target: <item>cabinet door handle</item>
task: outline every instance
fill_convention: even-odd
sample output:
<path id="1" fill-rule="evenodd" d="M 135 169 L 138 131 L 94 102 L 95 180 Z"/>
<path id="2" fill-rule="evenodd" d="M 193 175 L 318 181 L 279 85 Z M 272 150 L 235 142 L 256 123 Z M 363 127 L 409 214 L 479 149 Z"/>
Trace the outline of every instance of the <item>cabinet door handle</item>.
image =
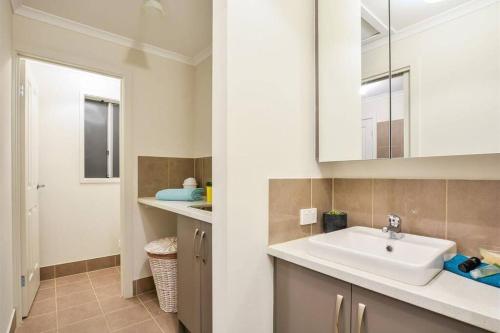
<path id="1" fill-rule="evenodd" d="M 341 295 L 337 295 L 336 304 L 336 333 L 340 333 L 340 312 L 342 305 L 343 300 L 343 296 Z"/>
<path id="2" fill-rule="evenodd" d="M 364 314 L 366 307 L 366 305 L 361 303 L 358 303 L 357 321 L 358 325 L 358 333 L 361 333 L 362 324 L 363 322 Z"/>
<path id="3" fill-rule="evenodd" d="M 203 230 L 200 235 L 200 239 L 198 249 L 198 253 L 197 258 L 200 258 L 201 257 L 202 245 L 203 240 L 205 235 L 205 233 Z"/>
<path id="4" fill-rule="evenodd" d="M 200 250 L 202 261 L 205 265 L 206 263 L 206 247 L 204 239 L 206 237 L 206 233 L 204 232 L 202 232 L 200 243 L 201 243 L 201 250 Z"/>
<path id="5" fill-rule="evenodd" d="M 193 238 L 193 243 L 194 251 L 193 251 L 195 259 L 196 258 L 198 258 L 196 247 L 196 238 L 199 233 L 199 229 L 197 228 L 196 227 Z"/>

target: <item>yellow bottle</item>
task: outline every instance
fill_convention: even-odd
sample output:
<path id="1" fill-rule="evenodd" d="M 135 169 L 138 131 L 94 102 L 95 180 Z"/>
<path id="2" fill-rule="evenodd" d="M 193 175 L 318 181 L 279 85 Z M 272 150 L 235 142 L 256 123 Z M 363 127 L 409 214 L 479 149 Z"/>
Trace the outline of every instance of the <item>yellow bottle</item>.
<path id="1" fill-rule="evenodd" d="M 212 203 L 212 182 L 207 182 L 206 185 L 206 202 L 208 203 Z"/>

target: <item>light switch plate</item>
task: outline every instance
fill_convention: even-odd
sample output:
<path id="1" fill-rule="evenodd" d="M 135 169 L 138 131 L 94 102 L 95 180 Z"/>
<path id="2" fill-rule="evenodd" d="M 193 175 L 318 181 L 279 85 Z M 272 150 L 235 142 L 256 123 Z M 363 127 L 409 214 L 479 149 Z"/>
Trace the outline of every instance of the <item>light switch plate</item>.
<path id="1" fill-rule="evenodd" d="M 300 212 L 300 225 L 306 225 L 313 224 L 317 222 L 317 208 L 310 208 L 306 209 L 301 209 Z"/>

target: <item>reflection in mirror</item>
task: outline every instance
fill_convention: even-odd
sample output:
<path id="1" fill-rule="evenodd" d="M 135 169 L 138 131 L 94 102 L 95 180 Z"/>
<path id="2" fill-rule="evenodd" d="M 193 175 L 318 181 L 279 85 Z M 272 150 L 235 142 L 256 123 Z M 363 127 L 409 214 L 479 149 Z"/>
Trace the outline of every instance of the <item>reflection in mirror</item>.
<path id="1" fill-rule="evenodd" d="M 390 109 L 389 54 L 388 42 L 389 32 L 388 0 L 362 0 L 360 6 L 361 13 L 362 73 L 360 94 L 361 102 L 361 116 L 362 160 L 391 158 L 390 140 L 391 136 L 390 117 Z M 374 52 L 370 45 L 381 45 Z"/>
<path id="2" fill-rule="evenodd" d="M 500 1 L 478 0 L 391 0 L 391 47 L 393 83 L 403 75 L 402 90 L 393 91 L 392 104 L 393 115 L 392 132 L 392 148 L 393 156 L 416 157 L 495 153 L 500 152 Z M 403 124 L 396 124 L 398 111 L 402 105 L 403 111 L 401 120 Z M 398 144 L 402 136 L 404 145 Z M 398 151 L 400 146 L 404 148 L 403 152 Z"/>

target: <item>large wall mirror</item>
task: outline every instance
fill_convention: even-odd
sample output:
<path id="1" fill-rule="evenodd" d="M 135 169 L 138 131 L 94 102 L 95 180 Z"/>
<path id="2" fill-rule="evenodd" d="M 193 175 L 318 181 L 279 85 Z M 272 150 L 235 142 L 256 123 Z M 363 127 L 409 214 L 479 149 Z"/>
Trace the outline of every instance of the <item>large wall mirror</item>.
<path id="1" fill-rule="evenodd" d="M 318 142 L 319 161 L 339 161 L 500 153 L 500 0 L 317 0 Z"/>

